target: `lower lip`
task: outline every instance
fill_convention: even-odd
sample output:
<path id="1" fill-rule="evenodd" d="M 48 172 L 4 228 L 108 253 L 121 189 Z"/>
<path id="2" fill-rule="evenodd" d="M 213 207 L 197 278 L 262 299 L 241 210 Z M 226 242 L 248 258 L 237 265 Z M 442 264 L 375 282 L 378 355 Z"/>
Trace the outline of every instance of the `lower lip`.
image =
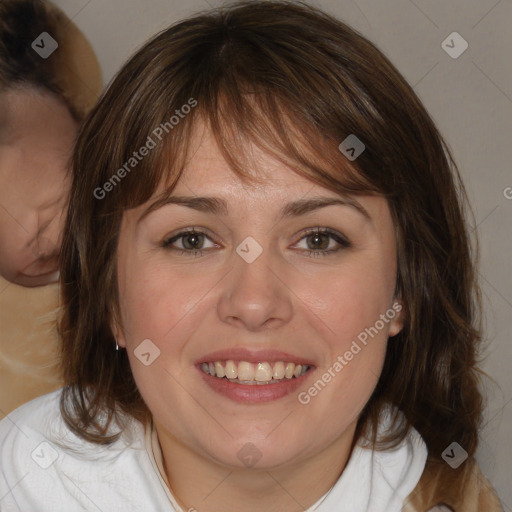
<path id="1" fill-rule="evenodd" d="M 311 368 L 304 374 L 297 378 L 286 379 L 278 383 L 261 385 L 257 384 L 251 385 L 235 383 L 229 381 L 223 378 L 218 378 L 207 374 L 198 367 L 197 368 L 207 385 L 214 391 L 234 401 L 245 403 L 259 403 L 273 401 L 292 393 L 308 379 L 314 368 Z"/>

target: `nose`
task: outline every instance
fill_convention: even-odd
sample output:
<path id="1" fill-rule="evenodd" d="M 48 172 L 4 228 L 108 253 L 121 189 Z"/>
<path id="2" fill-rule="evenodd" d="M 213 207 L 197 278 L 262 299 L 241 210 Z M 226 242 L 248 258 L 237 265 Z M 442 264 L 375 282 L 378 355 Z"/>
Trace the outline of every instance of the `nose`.
<path id="1" fill-rule="evenodd" d="M 245 259 L 236 252 L 232 255 L 234 260 L 232 270 L 227 275 L 224 281 L 224 287 L 218 303 L 218 313 L 222 321 L 237 327 L 242 327 L 250 331 L 259 331 L 271 328 L 278 328 L 289 322 L 293 314 L 293 303 L 291 299 L 293 294 L 286 284 L 286 277 L 284 273 L 284 267 L 279 259 L 274 257 L 270 249 L 266 248 L 253 262 L 249 257 Z"/>

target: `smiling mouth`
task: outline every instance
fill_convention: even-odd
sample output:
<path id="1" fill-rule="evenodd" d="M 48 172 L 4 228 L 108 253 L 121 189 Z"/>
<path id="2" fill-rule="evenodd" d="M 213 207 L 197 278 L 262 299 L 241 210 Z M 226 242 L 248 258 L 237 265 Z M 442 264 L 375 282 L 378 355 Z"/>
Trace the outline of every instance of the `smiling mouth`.
<path id="1" fill-rule="evenodd" d="M 251 363 L 246 361 L 241 361 L 228 360 L 222 361 L 203 362 L 199 368 L 206 374 L 216 378 L 234 383 L 248 385 L 265 385 L 274 384 L 299 378 L 311 369 L 311 365 L 296 364 L 292 362 L 277 361 L 272 363 L 266 362 Z"/>

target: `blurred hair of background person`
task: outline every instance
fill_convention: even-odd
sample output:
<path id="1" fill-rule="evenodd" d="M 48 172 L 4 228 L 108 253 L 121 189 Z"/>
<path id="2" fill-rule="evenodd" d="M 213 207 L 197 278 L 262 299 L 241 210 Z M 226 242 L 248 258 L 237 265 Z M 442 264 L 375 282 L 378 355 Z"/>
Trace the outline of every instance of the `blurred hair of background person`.
<path id="1" fill-rule="evenodd" d="M 2 416 L 24 402 L 58 387 L 60 380 L 57 370 L 57 336 L 55 326 L 58 304 L 58 266 L 63 224 L 66 213 L 70 183 L 69 160 L 80 124 L 101 93 L 102 83 L 100 67 L 91 46 L 76 25 L 57 7 L 43 0 L 3 0 L 0 4 L 0 411 Z"/>

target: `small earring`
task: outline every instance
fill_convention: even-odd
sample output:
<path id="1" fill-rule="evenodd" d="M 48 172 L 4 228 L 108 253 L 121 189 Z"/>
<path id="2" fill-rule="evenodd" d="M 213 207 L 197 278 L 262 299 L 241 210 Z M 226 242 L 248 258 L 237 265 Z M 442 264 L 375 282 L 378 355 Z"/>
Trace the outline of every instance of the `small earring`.
<path id="1" fill-rule="evenodd" d="M 116 339 L 115 350 L 118 351 L 119 351 L 119 346 L 117 341 Z"/>

